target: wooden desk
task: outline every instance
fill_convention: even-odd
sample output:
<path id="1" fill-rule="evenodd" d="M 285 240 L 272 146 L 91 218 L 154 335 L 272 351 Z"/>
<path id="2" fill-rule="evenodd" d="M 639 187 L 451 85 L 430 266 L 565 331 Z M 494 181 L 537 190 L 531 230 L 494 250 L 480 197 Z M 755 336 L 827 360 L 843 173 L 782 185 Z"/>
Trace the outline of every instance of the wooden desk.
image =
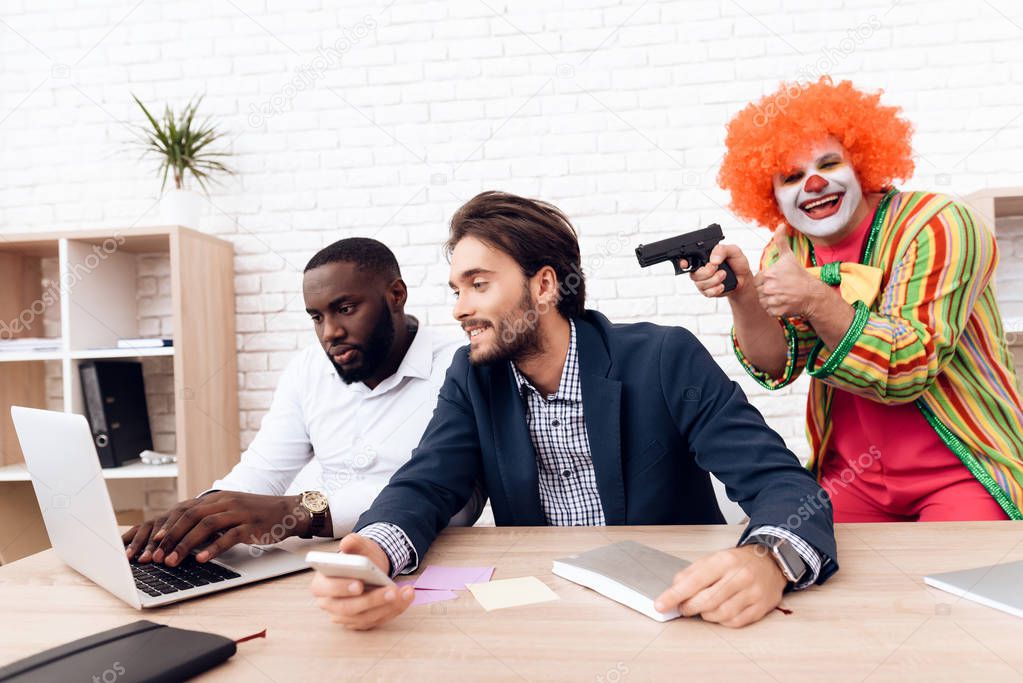
<path id="1" fill-rule="evenodd" d="M 144 618 L 180 627 L 207 630 L 236 638 L 268 628 L 268 638 L 243 643 L 230 661 L 201 680 L 258 681 L 419 680 L 462 681 L 592 681 L 612 683 L 649 680 L 834 681 L 1003 681 L 1023 679 L 1023 621 L 924 586 L 924 573 L 1023 559 L 1023 527 L 1009 522 L 982 523 L 839 525 L 838 533 L 842 569 L 827 585 L 785 597 L 791 616 L 776 611 L 756 625 L 736 631 L 692 619 L 661 624 L 549 573 L 552 559 L 611 542 L 634 539 L 682 557 L 693 558 L 735 542 L 738 527 L 482 528 L 445 531 L 423 564 L 496 565 L 495 579 L 535 575 L 559 593 L 559 601 L 486 613 L 467 592 L 454 601 L 414 607 L 386 627 L 367 633 L 348 632 L 333 624 L 315 606 L 308 590 L 308 572 L 139 614 L 67 568 L 49 550 L 0 568 L 0 665 L 74 638 Z"/>

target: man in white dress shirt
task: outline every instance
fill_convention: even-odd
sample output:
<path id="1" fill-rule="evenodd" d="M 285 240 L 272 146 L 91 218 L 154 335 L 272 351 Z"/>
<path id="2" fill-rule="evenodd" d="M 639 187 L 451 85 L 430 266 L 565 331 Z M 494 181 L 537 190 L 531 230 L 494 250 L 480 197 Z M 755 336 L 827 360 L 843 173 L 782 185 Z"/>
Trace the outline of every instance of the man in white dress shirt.
<path id="1" fill-rule="evenodd" d="M 416 319 L 403 313 L 408 293 L 393 253 L 383 243 L 367 238 L 347 238 L 322 249 L 305 267 L 302 294 L 320 344 L 300 351 L 282 374 L 270 408 L 257 435 L 236 466 L 201 496 L 180 503 L 164 516 L 136 526 L 123 535 L 128 557 L 174 566 L 198 547 L 197 561 L 207 561 L 237 543 L 273 543 L 290 536 L 344 537 L 417 445 L 432 415 L 447 368 L 460 341 L 420 327 Z M 481 506 L 479 496 L 451 521 L 455 524 L 472 524 Z M 312 490 L 287 495 L 297 474 L 311 463 L 301 480 L 320 484 Z"/>

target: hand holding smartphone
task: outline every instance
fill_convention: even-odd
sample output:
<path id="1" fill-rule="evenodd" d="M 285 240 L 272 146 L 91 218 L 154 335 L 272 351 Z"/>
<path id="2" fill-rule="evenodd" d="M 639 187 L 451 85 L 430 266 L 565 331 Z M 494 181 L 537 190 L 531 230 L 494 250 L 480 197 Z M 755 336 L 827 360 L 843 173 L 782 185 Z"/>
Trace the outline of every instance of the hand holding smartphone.
<path id="1" fill-rule="evenodd" d="M 391 586 L 396 585 L 370 559 L 361 555 L 315 551 L 309 551 L 305 558 L 306 563 L 326 576 L 337 578 L 344 578 L 362 581 L 367 586 Z"/>

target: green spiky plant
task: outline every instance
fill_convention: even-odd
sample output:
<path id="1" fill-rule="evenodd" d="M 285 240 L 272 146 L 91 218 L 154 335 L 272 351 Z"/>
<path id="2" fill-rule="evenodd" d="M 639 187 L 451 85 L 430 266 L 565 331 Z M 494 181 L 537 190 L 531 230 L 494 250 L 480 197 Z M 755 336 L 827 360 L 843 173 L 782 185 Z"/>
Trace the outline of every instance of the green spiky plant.
<path id="1" fill-rule="evenodd" d="M 131 95 L 148 119 L 149 126 L 139 126 L 143 156 L 150 154 L 157 156 L 161 162 L 158 172 L 162 175 L 161 193 L 165 187 L 169 176 L 173 176 L 175 189 L 184 189 L 185 174 L 191 174 L 206 194 L 210 191 L 207 184 L 218 173 L 233 175 L 234 171 L 218 159 L 231 155 L 227 152 L 210 151 L 209 146 L 225 136 L 210 123 L 209 117 L 197 121 L 196 115 L 203 96 L 194 97 L 176 117 L 169 105 L 165 106 L 162 119 L 155 118 L 137 96 Z"/>

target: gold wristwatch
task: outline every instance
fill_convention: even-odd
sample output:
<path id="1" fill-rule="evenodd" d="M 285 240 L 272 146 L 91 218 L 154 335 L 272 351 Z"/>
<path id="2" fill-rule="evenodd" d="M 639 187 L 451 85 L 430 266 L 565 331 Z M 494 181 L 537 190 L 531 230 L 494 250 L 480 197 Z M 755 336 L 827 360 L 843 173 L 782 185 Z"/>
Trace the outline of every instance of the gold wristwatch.
<path id="1" fill-rule="evenodd" d="M 300 504 L 310 515 L 310 522 L 307 534 L 301 536 L 301 538 L 309 538 L 324 535 L 324 530 L 326 519 L 326 513 L 328 509 L 328 501 L 326 497 L 318 491 L 307 491 L 301 494 Z"/>

